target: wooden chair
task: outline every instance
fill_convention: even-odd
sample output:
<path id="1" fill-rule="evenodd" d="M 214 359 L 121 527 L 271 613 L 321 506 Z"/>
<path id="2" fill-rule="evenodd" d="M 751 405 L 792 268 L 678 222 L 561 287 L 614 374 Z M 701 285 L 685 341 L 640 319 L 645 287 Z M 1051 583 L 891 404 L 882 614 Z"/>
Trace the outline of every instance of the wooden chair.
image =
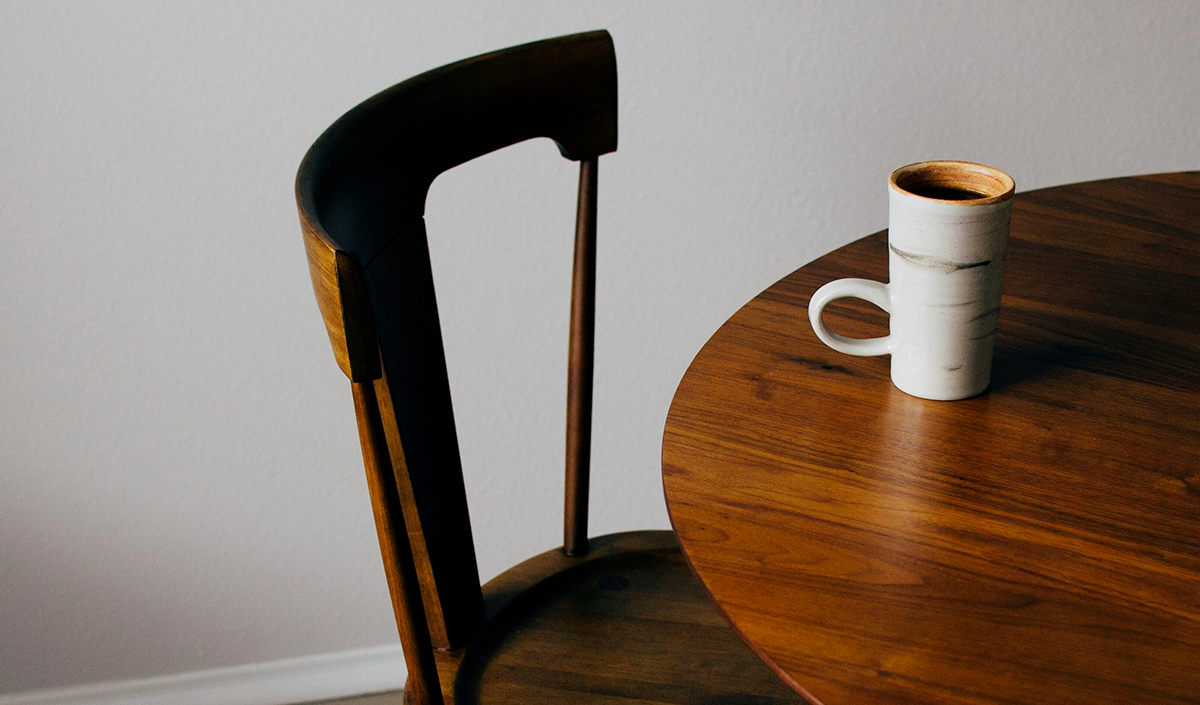
<path id="1" fill-rule="evenodd" d="M 601 31 L 544 41 L 479 56 L 417 76 L 370 98 L 333 124 L 310 149 L 298 171 L 297 198 L 314 289 L 340 367 L 351 381 L 377 531 L 409 675 L 405 701 L 419 703 L 532 702 L 747 703 L 796 702 L 796 698 L 737 637 L 692 577 L 671 531 L 648 531 L 586 539 L 593 333 L 597 157 L 616 149 L 617 66 L 610 36 Z M 581 162 L 571 318 L 565 530 L 565 545 L 526 561 L 481 587 L 469 521 L 423 217 L 428 186 L 440 172 L 502 147 L 540 135 L 555 139 L 564 157 Z"/>

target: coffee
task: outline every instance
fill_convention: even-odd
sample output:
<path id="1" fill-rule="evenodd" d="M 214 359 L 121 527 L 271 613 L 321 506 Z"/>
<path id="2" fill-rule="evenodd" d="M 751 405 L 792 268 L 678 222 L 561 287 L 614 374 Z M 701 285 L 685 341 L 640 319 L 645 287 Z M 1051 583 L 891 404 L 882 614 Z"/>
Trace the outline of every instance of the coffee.
<path id="1" fill-rule="evenodd" d="M 904 189 L 911 194 L 927 198 L 955 201 L 973 200 L 987 197 L 987 194 L 966 189 L 943 186 L 932 184 L 922 184 Z"/>

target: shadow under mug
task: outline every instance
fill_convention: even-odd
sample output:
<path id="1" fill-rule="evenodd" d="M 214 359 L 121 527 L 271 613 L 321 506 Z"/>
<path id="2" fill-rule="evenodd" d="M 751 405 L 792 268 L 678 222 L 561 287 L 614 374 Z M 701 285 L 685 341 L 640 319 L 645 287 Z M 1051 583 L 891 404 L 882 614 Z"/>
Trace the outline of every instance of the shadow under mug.
<path id="1" fill-rule="evenodd" d="M 889 284 L 863 279 L 841 279 L 827 283 L 814 293 L 809 304 L 809 320 L 818 338 L 836 351 L 858 356 L 891 355 L 891 378 L 896 387 L 916 397 L 940 400 L 966 399 L 988 388 L 1000 305 L 1001 284 L 1007 247 L 1014 182 L 1010 176 L 992 167 L 962 161 L 929 161 L 904 166 L 892 173 L 889 182 Z M 864 299 L 890 313 L 889 336 L 854 340 L 828 330 L 821 317 L 827 303 L 846 296 Z"/>

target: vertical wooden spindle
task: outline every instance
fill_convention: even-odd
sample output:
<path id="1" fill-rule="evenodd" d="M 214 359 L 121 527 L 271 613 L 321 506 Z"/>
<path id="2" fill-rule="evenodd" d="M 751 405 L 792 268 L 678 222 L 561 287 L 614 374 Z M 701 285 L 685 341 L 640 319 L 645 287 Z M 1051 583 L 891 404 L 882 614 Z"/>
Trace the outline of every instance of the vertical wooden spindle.
<path id="1" fill-rule="evenodd" d="M 572 293 L 569 352 L 564 533 L 564 553 L 573 556 L 583 555 L 588 551 L 587 530 L 594 349 L 597 170 L 597 158 L 580 161 L 580 169 Z"/>
<path id="2" fill-rule="evenodd" d="M 397 490 L 374 386 L 370 381 L 352 384 L 360 438 L 375 521 L 387 579 L 406 663 L 409 671 L 409 687 L 413 692 L 412 702 L 422 705 L 443 705 L 443 699 L 411 548 Z"/>

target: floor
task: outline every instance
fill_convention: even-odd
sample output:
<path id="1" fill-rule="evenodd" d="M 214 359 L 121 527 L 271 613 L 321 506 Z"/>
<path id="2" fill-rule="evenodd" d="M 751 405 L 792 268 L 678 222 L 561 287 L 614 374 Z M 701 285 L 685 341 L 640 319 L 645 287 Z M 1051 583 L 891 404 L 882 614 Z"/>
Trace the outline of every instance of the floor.
<path id="1" fill-rule="evenodd" d="M 402 694 L 401 690 L 355 697 L 343 699 L 319 701 L 305 704 L 306 705 L 400 705 Z"/>

